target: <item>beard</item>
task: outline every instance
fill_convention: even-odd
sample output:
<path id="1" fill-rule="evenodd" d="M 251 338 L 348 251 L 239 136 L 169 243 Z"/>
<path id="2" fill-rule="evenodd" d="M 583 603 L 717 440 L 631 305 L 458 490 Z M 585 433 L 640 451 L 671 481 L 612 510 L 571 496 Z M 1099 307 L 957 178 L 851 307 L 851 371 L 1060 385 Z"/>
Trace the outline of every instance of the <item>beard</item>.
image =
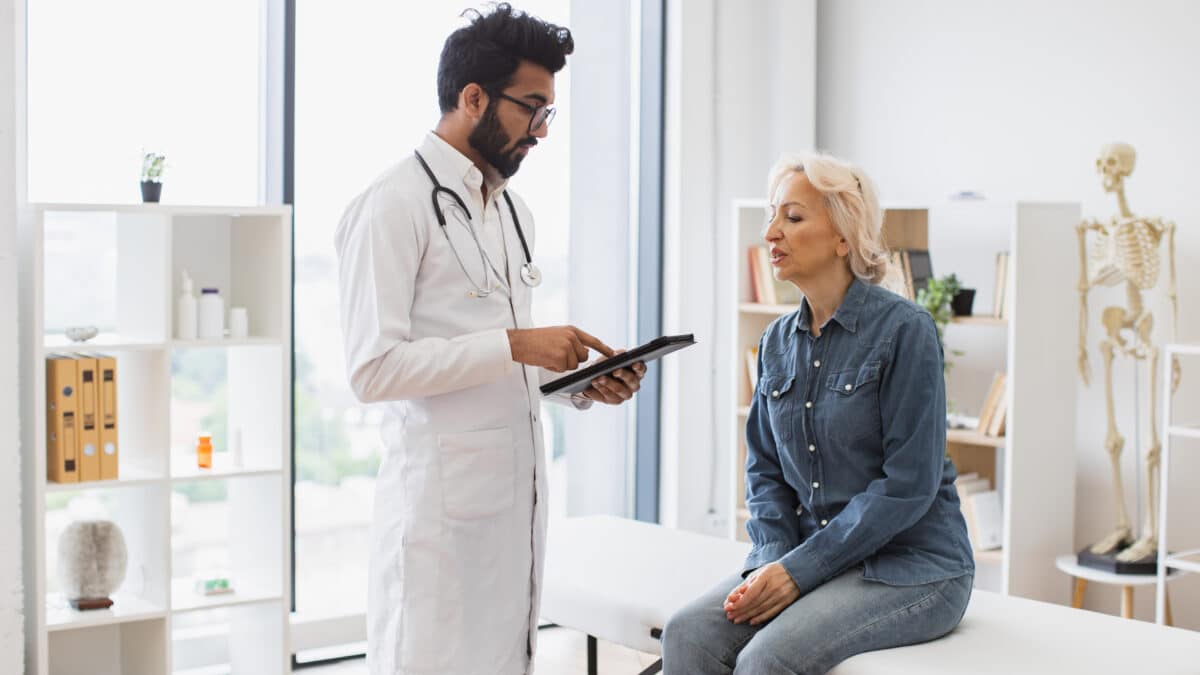
<path id="1" fill-rule="evenodd" d="M 525 156 L 517 152 L 524 146 L 532 147 L 538 141 L 530 136 L 506 151 L 505 149 L 512 142 L 501 126 L 495 110 L 494 100 L 488 106 L 482 118 L 468 137 L 468 142 L 505 180 L 515 174 Z"/>

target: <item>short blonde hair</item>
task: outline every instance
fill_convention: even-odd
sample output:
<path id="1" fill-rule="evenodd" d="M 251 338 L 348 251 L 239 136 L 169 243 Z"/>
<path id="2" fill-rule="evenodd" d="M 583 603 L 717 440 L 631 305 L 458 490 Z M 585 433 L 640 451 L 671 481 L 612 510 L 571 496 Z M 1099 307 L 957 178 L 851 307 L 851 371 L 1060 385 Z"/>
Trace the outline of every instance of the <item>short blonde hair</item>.
<path id="1" fill-rule="evenodd" d="M 794 172 L 804 172 L 811 183 L 824 197 L 824 204 L 834 230 L 848 242 L 850 269 L 855 276 L 868 283 L 879 284 L 888 276 L 889 253 L 882 240 L 882 213 L 874 184 L 859 167 L 827 154 L 819 153 L 784 153 L 772 168 L 768 177 L 768 197 L 773 200 L 780 185 L 787 176 Z"/>

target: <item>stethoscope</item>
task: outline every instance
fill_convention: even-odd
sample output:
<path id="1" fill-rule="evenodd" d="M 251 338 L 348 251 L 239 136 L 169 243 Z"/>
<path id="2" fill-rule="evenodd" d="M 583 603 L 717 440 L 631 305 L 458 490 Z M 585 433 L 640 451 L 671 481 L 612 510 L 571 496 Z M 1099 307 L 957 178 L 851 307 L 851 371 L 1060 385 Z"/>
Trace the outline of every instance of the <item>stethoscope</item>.
<path id="1" fill-rule="evenodd" d="M 434 186 L 431 195 L 432 204 L 440 227 L 462 271 L 475 290 L 471 293 L 472 297 L 487 298 L 493 290 L 488 275 L 489 268 L 499 278 L 503 278 L 492 263 L 480 241 L 474 227 L 471 213 L 462 199 L 454 190 L 441 185 L 427 163 L 418 151 L 413 152 Z M 446 230 L 447 219 L 439 201 L 439 194 L 449 194 L 466 218 L 463 224 L 471 236 L 479 251 L 484 271 L 484 286 L 479 286 L 472 278 Z M 539 286 L 542 280 L 540 271 L 533 261 L 511 197 L 506 190 L 502 193 L 507 204 L 523 250 L 526 262 L 521 267 L 520 274 L 522 281 L 530 288 Z"/>

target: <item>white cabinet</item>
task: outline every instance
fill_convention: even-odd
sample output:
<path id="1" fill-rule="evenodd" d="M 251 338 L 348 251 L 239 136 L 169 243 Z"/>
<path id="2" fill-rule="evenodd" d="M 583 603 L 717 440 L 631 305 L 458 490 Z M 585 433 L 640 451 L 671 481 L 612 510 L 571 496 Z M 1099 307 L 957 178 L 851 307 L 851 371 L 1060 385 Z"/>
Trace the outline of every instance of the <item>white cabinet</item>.
<path id="1" fill-rule="evenodd" d="M 291 207 L 196 207 L 149 205 L 34 205 L 23 215 L 21 231 L 21 401 L 27 673 L 36 675 L 88 673 L 166 673 L 206 666 L 213 672 L 287 673 L 290 668 L 287 629 L 290 600 Z M 60 484 L 47 481 L 45 355 L 78 352 L 110 354 L 117 360 L 119 475 L 113 480 Z M 56 537 L 68 521 L 81 514 L 110 518 L 121 527 L 130 554 L 126 577 L 109 610 L 73 611 L 56 589 Z M 197 294 L 202 287 L 218 287 L 226 307 L 246 307 L 249 318 L 249 337 L 190 340 L 174 339 L 174 308 L 184 268 L 192 276 Z M 60 333 L 71 312 L 102 328 L 102 334 L 84 344 L 71 343 Z M 207 597 L 194 592 L 194 576 L 227 575 L 235 592 Z M 198 469 L 194 449 L 196 432 L 214 431 L 214 468 Z M 237 462 L 230 447 L 241 442 Z"/>

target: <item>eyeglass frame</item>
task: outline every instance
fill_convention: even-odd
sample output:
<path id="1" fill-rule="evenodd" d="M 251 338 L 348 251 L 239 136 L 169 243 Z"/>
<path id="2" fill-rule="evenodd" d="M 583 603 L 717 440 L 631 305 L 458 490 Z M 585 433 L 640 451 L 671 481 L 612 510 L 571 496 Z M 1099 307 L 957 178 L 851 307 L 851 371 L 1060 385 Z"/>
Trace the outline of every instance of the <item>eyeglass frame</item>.
<path id="1" fill-rule="evenodd" d="M 546 104 L 538 105 L 533 105 L 502 92 L 496 92 L 494 96 L 514 103 L 530 113 L 530 120 L 528 125 L 527 132 L 531 134 L 544 126 L 548 127 L 556 115 L 557 110 L 555 106 Z M 545 111 L 543 121 L 535 127 L 534 123 L 540 111 Z"/>

